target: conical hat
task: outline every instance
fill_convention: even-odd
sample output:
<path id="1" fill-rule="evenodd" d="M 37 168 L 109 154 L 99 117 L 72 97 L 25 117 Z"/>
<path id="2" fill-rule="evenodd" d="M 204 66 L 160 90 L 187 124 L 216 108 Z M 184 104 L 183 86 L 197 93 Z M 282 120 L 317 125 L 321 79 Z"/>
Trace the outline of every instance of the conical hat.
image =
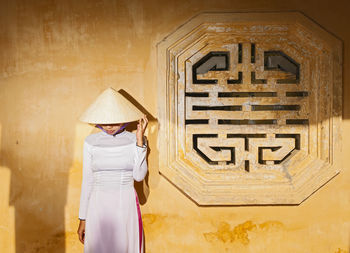
<path id="1" fill-rule="evenodd" d="M 130 122 L 135 121 L 143 117 L 143 113 L 138 109 L 130 102 L 123 96 L 112 88 L 107 88 L 104 92 L 100 94 L 97 98 L 87 109 L 81 116 L 80 119 L 82 122 L 94 124 L 114 124 L 119 123 Z"/>

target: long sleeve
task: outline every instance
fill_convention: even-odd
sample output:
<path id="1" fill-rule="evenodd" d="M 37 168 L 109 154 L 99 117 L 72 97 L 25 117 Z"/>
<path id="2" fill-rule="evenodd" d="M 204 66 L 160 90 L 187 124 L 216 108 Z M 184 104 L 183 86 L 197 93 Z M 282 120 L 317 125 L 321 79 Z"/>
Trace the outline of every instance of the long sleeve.
<path id="1" fill-rule="evenodd" d="M 79 215 L 79 219 L 86 219 L 87 207 L 91 192 L 93 181 L 91 159 L 92 161 L 91 154 L 91 147 L 85 140 L 83 150 L 83 171 L 82 182 L 81 191 L 80 202 Z"/>
<path id="2" fill-rule="evenodd" d="M 144 141 L 145 139 L 143 147 L 138 147 L 140 146 L 135 145 L 136 150 L 135 151 L 135 155 L 133 171 L 133 176 L 134 180 L 138 181 L 138 182 L 142 181 L 145 177 L 147 173 L 148 168 L 147 163 L 146 157 L 147 153 L 147 141 L 145 138 Z"/>

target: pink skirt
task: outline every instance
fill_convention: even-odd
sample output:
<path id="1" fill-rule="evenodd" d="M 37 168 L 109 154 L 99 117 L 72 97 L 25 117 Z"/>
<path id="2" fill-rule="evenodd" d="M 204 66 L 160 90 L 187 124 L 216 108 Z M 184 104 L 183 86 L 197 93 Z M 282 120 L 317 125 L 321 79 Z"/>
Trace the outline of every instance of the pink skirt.
<path id="1" fill-rule="evenodd" d="M 114 186 L 94 186 L 89 200 L 86 221 L 84 248 L 84 253 L 143 253 L 143 233 L 141 215 L 137 195 L 134 189 L 133 185 L 118 185 Z"/>

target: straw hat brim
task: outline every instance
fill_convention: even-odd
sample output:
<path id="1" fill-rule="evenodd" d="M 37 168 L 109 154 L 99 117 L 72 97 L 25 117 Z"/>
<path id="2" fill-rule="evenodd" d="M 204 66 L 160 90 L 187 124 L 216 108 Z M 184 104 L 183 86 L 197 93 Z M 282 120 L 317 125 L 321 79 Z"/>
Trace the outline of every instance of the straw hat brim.
<path id="1" fill-rule="evenodd" d="M 143 117 L 143 113 L 129 101 L 123 96 L 112 88 L 108 88 L 98 96 L 94 102 L 89 106 L 79 119 L 83 122 L 93 124 L 115 124 L 136 121 Z"/>

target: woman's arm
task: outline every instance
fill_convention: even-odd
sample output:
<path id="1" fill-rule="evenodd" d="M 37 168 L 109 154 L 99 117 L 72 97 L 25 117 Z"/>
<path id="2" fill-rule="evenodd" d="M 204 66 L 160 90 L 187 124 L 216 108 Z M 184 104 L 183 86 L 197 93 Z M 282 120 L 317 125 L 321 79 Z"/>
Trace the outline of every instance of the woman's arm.
<path id="1" fill-rule="evenodd" d="M 135 161 L 133 171 L 133 176 L 134 180 L 138 181 L 142 181 L 146 175 L 148 168 L 146 159 L 147 149 L 147 141 L 145 137 L 144 138 L 144 133 L 148 123 L 148 121 L 145 114 L 143 118 L 139 120 L 139 122 L 137 126 L 136 138 L 136 142 Z"/>
<path id="2" fill-rule="evenodd" d="M 91 151 L 90 153 L 91 148 L 89 144 L 85 141 L 84 143 L 83 150 L 83 174 L 82 179 L 81 194 L 80 199 L 79 216 L 80 222 L 78 230 L 79 238 L 79 240 L 84 244 L 85 223 L 88 201 L 90 197 L 92 187 L 93 179 L 92 175 L 91 156 Z"/>
<path id="3" fill-rule="evenodd" d="M 142 181 L 145 177 L 147 173 L 148 168 L 146 159 L 147 151 L 147 144 L 145 140 L 142 146 L 141 146 L 137 143 L 135 149 L 136 147 L 135 156 L 135 161 L 133 169 L 133 176 L 134 180 L 138 181 L 138 182 Z"/>

